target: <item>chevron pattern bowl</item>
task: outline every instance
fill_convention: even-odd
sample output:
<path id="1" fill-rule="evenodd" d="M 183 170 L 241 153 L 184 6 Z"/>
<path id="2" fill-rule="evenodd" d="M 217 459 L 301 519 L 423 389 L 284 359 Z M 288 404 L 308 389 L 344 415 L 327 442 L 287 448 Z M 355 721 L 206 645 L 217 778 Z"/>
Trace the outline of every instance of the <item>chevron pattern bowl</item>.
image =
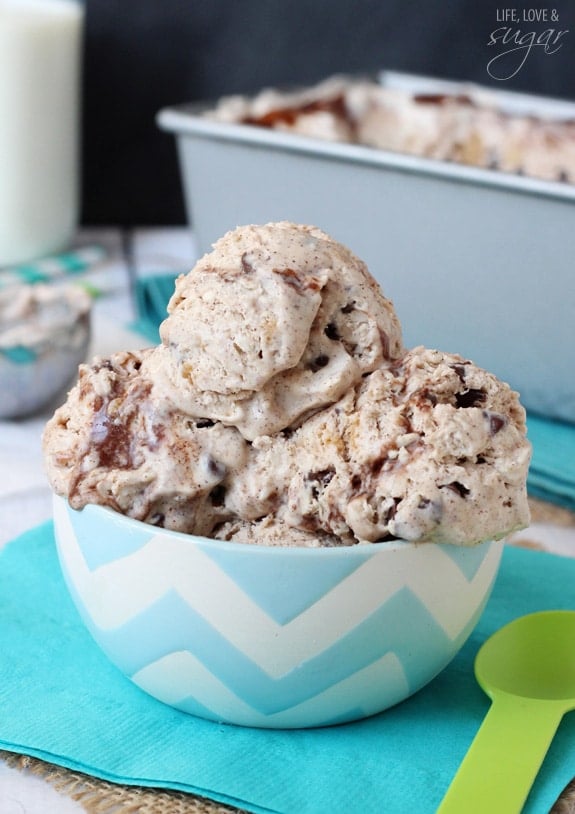
<path id="1" fill-rule="evenodd" d="M 364 718 L 396 704 L 423 687 L 449 663 L 471 633 L 485 605 L 498 570 L 503 543 L 489 542 L 470 548 L 397 541 L 339 548 L 271 548 L 209 540 L 149 526 L 94 505 L 75 512 L 62 498 L 55 498 L 54 515 L 59 558 L 71 595 L 92 636 L 111 661 L 145 692 L 178 709 L 211 720 L 255 727 L 296 728 L 329 725 Z"/>

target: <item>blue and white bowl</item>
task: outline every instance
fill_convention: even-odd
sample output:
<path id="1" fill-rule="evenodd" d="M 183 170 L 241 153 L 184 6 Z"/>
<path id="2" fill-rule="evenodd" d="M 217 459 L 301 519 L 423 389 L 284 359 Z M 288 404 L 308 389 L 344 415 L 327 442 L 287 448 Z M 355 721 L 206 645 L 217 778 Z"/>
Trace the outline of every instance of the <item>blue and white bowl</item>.
<path id="1" fill-rule="evenodd" d="M 427 684 L 451 661 L 471 633 L 488 599 L 501 560 L 502 542 L 487 542 L 472 548 L 398 541 L 337 548 L 270 548 L 208 539 L 155 528 L 96 505 L 73 511 L 63 498 L 55 498 L 55 529 L 60 561 L 71 595 L 90 632 L 110 660 L 142 690 L 177 709 L 215 721 L 256 727 L 295 728 L 329 725 L 364 718 L 397 704 Z"/>

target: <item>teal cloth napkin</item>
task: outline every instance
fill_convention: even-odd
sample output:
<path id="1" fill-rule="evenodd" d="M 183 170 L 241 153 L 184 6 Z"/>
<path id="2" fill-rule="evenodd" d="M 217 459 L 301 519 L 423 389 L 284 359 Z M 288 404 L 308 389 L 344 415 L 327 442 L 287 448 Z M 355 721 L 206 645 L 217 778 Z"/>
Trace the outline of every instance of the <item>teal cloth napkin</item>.
<path id="1" fill-rule="evenodd" d="M 157 344 L 160 340 L 159 333 L 159 325 L 167 317 L 167 305 L 174 290 L 175 282 L 178 275 L 170 273 L 154 274 L 137 279 L 135 289 L 136 320 L 131 327 L 141 334 L 153 344 Z"/>
<path id="2" fill-rule="evenodd" d="M 51 523 L 46 523 L 9 544 L 0 556 L 0 748 L 31 755 L 114 782 L 179 789 L 240 806 L 252 812 L 280 812 L 284 814 L 344 814 L 362 809 L 363 814 L 403 814 L 410 811 L 426 814 L 434 813 L 490 704 L 474 680 L 472 666 L 477 649 L 487 636 L 516 616 L 545 609 L 575 609 L 575 561 L 540 552 L 506 549 L 496 586 L 476 631 L 450 666 L 418 694 L 392 709 L 363 722 L 307 731 L 266 731 L 214 724 L 176 711 L 146 696 L 108 663 L 84 628 L 68 596 L 58 566 Z M 575 714 L 565 715 L 526 806 L 527 814 L 546 814 L 566 784 L 575 776 Z"/>
<path id="3" fill-rule="evenodd" d="M 575 424 L 560 422 L 533 415 L 528 415 L 528 436 L 533 446 L 533 455 L 528 477 L 528 489 L 530 494 L 575 510 Z"/>

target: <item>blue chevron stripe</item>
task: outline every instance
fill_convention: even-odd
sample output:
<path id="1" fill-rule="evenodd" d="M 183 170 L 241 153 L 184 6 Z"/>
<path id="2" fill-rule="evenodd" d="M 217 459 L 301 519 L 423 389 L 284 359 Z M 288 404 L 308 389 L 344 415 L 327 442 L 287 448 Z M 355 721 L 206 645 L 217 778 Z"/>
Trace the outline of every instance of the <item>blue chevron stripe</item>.
<path id="1" fill-rule="evenodd" d="M 458 567 L 467 580 L 471 582 L 475 576 L 485 558 L 488 554 L 493 544 L 492 542 L 485 543 L 472 546 L 441 545 L 441 548 Z"/>
<path id="2" fill-rule="evenodd" d="M 344 548 L 334 557 L 330 557 L 331 551 L 324 551 L 321 571 L 316 568 L 302 568 L 302 564 L 319 554 L 316 550 L 291 549 L 285 553 L 269 548 L 254 548 L 247 552 L 238 547 L 237 551 L 205 546 L 202 551 L 208 556 L 244 591 L 246 595 L 279 624 L 286 624 L 311 606 L 352 573 L 366 561 L 378 553 L 378 549 L 367 546 L 359 547 L 350 552 L 352 556 L 338 556 L 345 553 Z"/>
<path id="3" fill-rule="evenodd" d="M 188 650 L 233 693 L 254 709 L 266 715 L 287 709 L 313 697 L 332 685 L 350 676 L 391 651 L 397 655 L 403 667 L 411 692 L 417 690 L 446 665 L 457 648 L 434 619 L 420 600 L 408 588 L 403 588 L 378 609 L 333 645 L 279 679 L 272 679 L 257 665 L 230 643 L 203 618 L 186 604 L 173 590 L 120 628 L 110 631 L 101 631 L 91 626 L 94 636 L 111 659 L 130 675 L 171 652 Z M 379 638 L 380 643 L 375 651 L 368 643 Z M 470 631 L 465 629 L 458 639 L 464 640 Z M 427 630 L 426 637 L 421 636 L 421 628 Z M 283 700 L 280 707 L 277 699 L 280 694 Z"/>
<path id="4" fill-rule="evenodd" d="M 101 566 L 134 553 L 148 543 L 153 536 L 153 528 L 136 523 L 128 524 L 125 517 L 117 515 L 112 511 L 92 506 L 87 506 L 80 511 L 68 510 L 68 515 L 72 524 L 77 542 L 88 568 L 92 571 Z M 89 523 L 87 523 L 84 513 L 89 516 Z"/>
<path id="5" fill-rule="evenodd" d="M 181 701 L 174 705 L 179 710 L 198 717 L 217 721 L 221 720 L 221 716 L 196 700 L 193 696 L 189 696 Z"/>
<path id="6" fill-rule="evenodd" d="M 241 725 L 280 728 L 325 726 L 365 717 L 396 704 L 405 698 L 408 692 L 403 671 L 396 657 L 390 653 L 341 682 L 335 684 L 303 703 L 269 715 L 258 713 L 232 694 L 217 678 L 200 667 L 195 657 L 188 653 L 177 652 L 154 662 L 133 677 L 134 682 L 161 700 L 184 711 L 198 714 L 200 703 L 203 708 L 202 714 L 217 721 L 230 719 Z M 192 689 L 193 695 L 185 695 Z"/>

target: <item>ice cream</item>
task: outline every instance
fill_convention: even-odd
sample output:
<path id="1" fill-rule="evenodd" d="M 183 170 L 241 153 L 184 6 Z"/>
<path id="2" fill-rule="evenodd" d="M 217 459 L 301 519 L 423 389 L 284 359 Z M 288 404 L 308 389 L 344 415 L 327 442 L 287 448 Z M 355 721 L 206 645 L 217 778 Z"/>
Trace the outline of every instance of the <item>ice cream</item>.
<path id="1" fill-rule="evenodd" d="M 337 403 L 313 416 L 290 436 L 270 444 L 264 441 L 260 453 L 260 482 L 265 482 L 264 472 L 276 471 L 275 490 L 284 497 L 274 514 L 289 526 L 331 534 L 349 543 L 382 540 L 390 537 L 466 544 L 501 535 L 502 531 L 525 523 L 526 511 L 523 494 L 530 449 L 524 439 L 523 413 L 514 394 L 491 375 L 458 356 L 415 347 L 398 362 L 383 367 L 369 375 Z M 287 461 L 282 469 L 276 461 Z"/>
<path id="2" fill-rule="evenodd" d="M 0 351 L 17 347 L 38 349 L 55 343 L 67 347 L 84 345 L 89 331 L 89 316 L 91 305 L 90 297 L 82 288 L 70 285 L 52 286 L 45 284 L 26 285 L 22 284 L 0 288 Z"/>
<path id="3" fill-rule="evenodd" d="M 144 373 L 170 396 L 176 408 L 194 417 L 207 417 L 237 427 L 249 441 L 260 435 L 275 434 L 315 410 L 337 400 L 365 374 L 400 356 L 402 349 L 400 325 L 391 303 L 384 297 L 362 261 L 324 233 L 312 227 L 278 223 L 260 227 L 248 226 L 229 233 L 215 244 L 213 251 L 200 260 L 191 274 L 180 276 L 168 307 L 169 315 L 161 327 L 162 345 L 144 361 Z"/>
<path id="4" fill-rule="evenodd" d="M 64 393 L 76 375 L 78 364 L 85 359 L 90 337 L 90 322 L 91 300 L 85 291 L 73 285 L 19 284 L 10 283 L 3 288 L 0 280 L 0 418 L 15 418 L 30 415 L 47 406 Z"/>
<path id="5" fill-rule="evenodd" d="M 331 141 L 356 143 L 374 148 L 524 175 L 551 181 L 575 183 L 575 125 L 572 119 L 549 119 L 501 107 L 493 95 L 468 85 L 461 86 L 462 92 L 433 93 L 383 86 L 373 80 L 333 77 L 316 85 L 296 91 L 264 90 L 252 97 L 237 96 L 223 97 L 215 108 L 206 112 L 207 117 L 228 123 L 244 123 Z"/>
<path id="6" fill-rule="evenodd" d="M 120 512 L 155 525 L 209 535 L 217 523 L 229 516 L 218 498 L 218 491 L 223 480 L 237 477 L 245 467 L 249 446 L 237 430 L 207 419 L 196 419 L 175 410 L 166 398 L 156 394 L 151 381 L 141 374 L 142 366 L 153 350 L 138 352 L 119 353 L 109 359 L 95 359 L 92 365 L 81 365 L 77 386 L 71 390 L 67 402 L 58 409 L 46 428 L 44 442 L 51 485 L 56 492 L 67 496 L 71 505 L 77 509 L 89 503 L 107 505 Z"/>
<path id="7" fill-rule="evenodd" d="M 189 533 L 265 545 L 334 546 L 396 539 L 468 545 L 507 534 L 529 522 L 525 484 L 531 449 L 525 437 L 525 415 L 515 391 L 462 357 L 420 347 L 404 350 L 397 316 L 359 259 L 318 229 L 284 223 L 238 228 L 221 239 L 176 286 L 161 333 L 162 344 L 138 353 L 124 353 L 80 367 L 79 381 L 45 428 L 44 449 L 51 486 L 77 509 L 89 503 L 102 504 L 146 522 Z"/>

